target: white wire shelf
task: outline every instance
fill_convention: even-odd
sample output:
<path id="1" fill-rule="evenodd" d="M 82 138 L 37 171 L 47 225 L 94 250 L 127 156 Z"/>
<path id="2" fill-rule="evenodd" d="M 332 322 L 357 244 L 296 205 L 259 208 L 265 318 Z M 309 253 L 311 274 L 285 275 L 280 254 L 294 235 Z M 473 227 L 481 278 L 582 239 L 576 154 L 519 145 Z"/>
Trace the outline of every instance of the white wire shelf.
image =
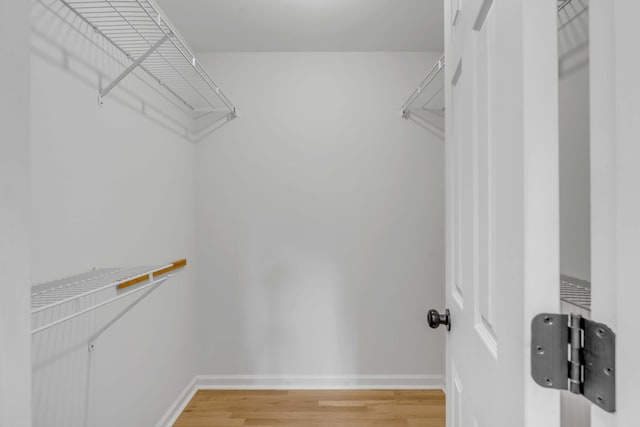
<path id="1" fill-rule="evenodd" d="M 444 81 L 445 58 L 443 55 L 429 71 L 427 75 L 402 106 L 402 116 L 406 119 L 412 119 L 428 129 L 443 139 L 445 130 L 445 114 Z"/>
<path id="2" fill-rule="evenodd" d="M 167 21 L 158 6 L 151 0 L 58 0 L 111 43 L 131 61 L 130 65 L 114 80 L 100 88 L 99 97 L 100 101 L 131 72 L 138 68 L 142 69 L 182 103 L 186 112 L 195 119 L 214 112 L 225 112 L 233 119 L 236 115 L 236 108 L 199 62 L 189 47 Z"/>
<path id="3" fill-rule="evenodd" d="M 175 275 L 170 272 L 186 266 L 186 260 L 181 260 L 170 264 L 162 265 L 116 268 L 104 268 L 62 279 L 49 282 L 32 287 L 31 298 L 32 334 L 34 335 L 120 299 L 147 289 L 145 293 L 114 318 L 106 327 L 94 336 L 94 340 L 103 332 L 136 304 L 162 283 Z"/>

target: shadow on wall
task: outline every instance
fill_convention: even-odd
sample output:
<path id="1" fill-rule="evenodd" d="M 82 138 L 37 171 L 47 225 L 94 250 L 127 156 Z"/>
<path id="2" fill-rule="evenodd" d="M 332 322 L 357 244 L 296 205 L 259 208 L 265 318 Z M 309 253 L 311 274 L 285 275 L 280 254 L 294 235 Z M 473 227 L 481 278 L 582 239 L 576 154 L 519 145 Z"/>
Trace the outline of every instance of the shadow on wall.
<path id="1" fill-rule="evenodd" d="M 102 386 L 96 382 L 96 368 L 111 364 L 110 360 L 98 360 L 100 352 L 89 350 L 89 340 L 94 338 L 99 326 L 103 326 L 112 319 L 113 313 L 119 313 L 130 301 L 131 297 L 110 304 L 111 308 L 100 308 L 36 333 L 32 337 L 33 425 L 50 427 L 55 426 L 97 426 L 93 402 L 96 388 Z M 77 313 L 115 296 L 115 290 L 110 287 L 32 314 L 32 328 L 36 329 Z"/>
<path id="2" fill-rule="evenodd" d="M 242 298 L 245 312 L 263 321 L 244 325 L 245 346 L 255 346 L 247 349 L 248 365 L 253 367 L 256 373 L 277 373 L 287 375 L 333 375 L 338 367 L 341 372 L 359 373 L 358 335 L 354 317 L 357 304 L 346 292 L 345 278 L 341 269 L 329 254 L 309 253 L 297 245 L 281 247 L 275 253 L 272 248 L 254 246 L 248 250 L 251 255 L 247 259 L 248 275 Z M 291 372 L 292 367 L 299 368 L 301 358 L 309 366 L 313 366 L 314 372 Z M 301 319 L 297 323 L 291 319 Z"/>
<path id="3" fill-rule="evenodd" d="M 32 335 L 32 358 L 33 426 L 53 427 L 94 426 L 99 424 L 97 409 L 101 403 L 95 401 L 98 392 L 110 389 L 99 381 L 98 370 L 113 364 L 114 360 L 102 357 L 100 351 L 89 351 L 90 339 L 96 346 L 101 347 L 101 340 L 93 341 L 98 330 L 112 320 L 115 313 L 119 313 L 132 301 L 130 296 L 118 302 L 112 302 L 109 308 L 105 307 L 99 308 Z M 38 328 L 86 309 L 115 296 L 115 289 L 108 288 L 44 310 L 32 315 L 32 328 Z M 122 358 L 126 357 L 126 353 L 122 353 Z"/>
<path id="4" fill-rule="evenodd" d="M 566 4 L 563 9 L 558 12 L 558 43 L 559 65 L 559 73 L 561 77 L 571 74 L 587 66 L 589 62 L 589 0 L 574 0 Z"/>
<path id="5" fill-rule="evenodd" d="M 60 68 L 88 86 L 94 89 L 96 94 L 95 103 L 87 105 L 88 108 L 98 105 L 98 88 L 104 87 L 127 68 L 131 62 L 124 53 L 98 33 L 59 0 L 32 0 L 31 29 L 31 48 L 32 54 Z M 144 71 L 137 69 L 126 77 L 104 100 L 104 108 L 108 108 L 108 103 L 115 102 L 142 116 L 157 125 L 192 142 L 198 141 L 208 136 L 232 120 L 232 116 L 223 111 L 207 113 L 194 119 L 184 111 L 182 102 Z M 64 102 L 76 102 L 68 98 Z M 84 98 L 78 102 L 87 102 Z"/>
<path id="6" fill-rule="evenodd" d="M 90 417 L 93 360 L 87 346 L 89 338 L 94 331 L 96 322 L 95 311 L 32 336 L 33 420 L 33 426 L 85 426 L 92 425 Z M 46 324 L 53 319 L 62 318 L 75 312 L 71 304 L 67 303 L 32 316 L 34 325 Z M 55 394 L 50 392 L 57 389 Z"/>
<path id="7" fill-rule="evenodd" d="M 433 135 L 443 140 L 445 139 L 444 128 L 444 119 L 440 117 L 436 114 L 429 111 L 425 111 L 422 115 L 417 112 L 413 111 L 408 115 L 407 119 L 413 122 L 429 132 Z"/>

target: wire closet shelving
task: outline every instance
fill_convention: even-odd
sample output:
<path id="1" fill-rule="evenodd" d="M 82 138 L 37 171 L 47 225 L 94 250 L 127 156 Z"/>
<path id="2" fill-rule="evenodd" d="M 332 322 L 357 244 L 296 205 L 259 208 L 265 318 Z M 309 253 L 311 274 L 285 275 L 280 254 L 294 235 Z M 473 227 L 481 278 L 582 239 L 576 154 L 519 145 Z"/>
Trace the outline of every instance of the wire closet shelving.
<path id="1" fill-rule="evenodd" d="M 402 106 L 402 118 L 411 119 L 417 122 L 422 126 L 444 139 L 445 135 L 445 115 L 444 82 L 445 56 L 443 55 L 429 71 L 427 75 Z M 558 26 L 559 31 L 578 18 L 588 10 L 588 0 L 557 0 Z"/>
<path id="2" fill-rule="evenodd" d="M 235 118 L 237 114 L 236 108 L 197 59 L 192 51 L 165 18 L 159 7 L 151 0 L 58 0 L 92 28 L 112 44 L 130 60 L 131 64 L 109 83 L 99 88 L 99 102 L 130 73 L 139 68 L 148 74 L 163 87 L 183 105 L 185 110 L 194 120 L 214 112 L 226 112 L 229 118 Z"/>
<path id="3" fill-rule="evenodd" d="M 561 295 L 561 300 L 579 308 L 590 312 L 591 308 L 591 286 L 589 282 L 564 275 L 561 275 L 560 285 Z"/>
<path id="4" fill-rule="evenodd" d="M 102 268 L 74 276 L 34 286 L 31 291 L 31 299 L 32 335 L 35 335 L 111 303 L 134 294 L 144 291 L 141 295 L 115 316 L 90 339 L 89 351 L 93 349 L 93 342 L 105 331 L 147 296 L 167 280 L 175 275 L 174 271 L 187 265 L 184 259 L 168 264 L 162 265 L 116 268 Z"/>
<path id="5" fill-rule="evenodd" d="M 445 58 L 443 55 L 429 71 L 427 75 L 402 106 L 402 117 L 406 119 L 412 119 L 444 140 L 445 128 L 445 114 L 444 81 Z"/>

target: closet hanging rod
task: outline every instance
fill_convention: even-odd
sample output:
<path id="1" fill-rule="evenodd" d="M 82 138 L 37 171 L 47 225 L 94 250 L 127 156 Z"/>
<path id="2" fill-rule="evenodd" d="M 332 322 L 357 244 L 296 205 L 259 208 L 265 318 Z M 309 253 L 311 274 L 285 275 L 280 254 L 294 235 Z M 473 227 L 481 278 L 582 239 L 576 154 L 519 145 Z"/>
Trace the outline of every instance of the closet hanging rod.
<path id="1" fill-rule="evenodd" d="M 235 117 L 238 110 L 200 63 L 188 45 L 166 19 L 158 6 L 151 0 L 58 0 L 130 60 L 131 64 L 107 85 L 99 89 L 99 102 L 129 74 L 139 67 L 181 102 L 192 117 L 197 119 L 197 113 L 220 111 L 228 112 L 231 118 Z"/>

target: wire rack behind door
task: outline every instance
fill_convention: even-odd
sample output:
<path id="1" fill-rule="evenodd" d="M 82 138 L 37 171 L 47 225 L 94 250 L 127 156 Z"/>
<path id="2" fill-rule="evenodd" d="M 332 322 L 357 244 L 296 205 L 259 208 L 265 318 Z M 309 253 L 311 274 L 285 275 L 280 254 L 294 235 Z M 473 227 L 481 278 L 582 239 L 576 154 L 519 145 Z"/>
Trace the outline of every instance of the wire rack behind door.
<path id="1" fill-rule="evenodd" d="M 429 71 L 424 79 L 412 93 L 402 107 L 402 116 L 406 119 L 413 119 L 434 133 L 444 140 L 445 125 L 444 108 L 445 110 L 444 87 L 444 81 L 445 57 L 442 55 Z"/>
<path id="2" fill-rule="evenodd" d="M 591 287 L 590 282 L 563 275 L 561 275 L 560 284 L 561 301 L 588 312 L 591 312 Z"/>

